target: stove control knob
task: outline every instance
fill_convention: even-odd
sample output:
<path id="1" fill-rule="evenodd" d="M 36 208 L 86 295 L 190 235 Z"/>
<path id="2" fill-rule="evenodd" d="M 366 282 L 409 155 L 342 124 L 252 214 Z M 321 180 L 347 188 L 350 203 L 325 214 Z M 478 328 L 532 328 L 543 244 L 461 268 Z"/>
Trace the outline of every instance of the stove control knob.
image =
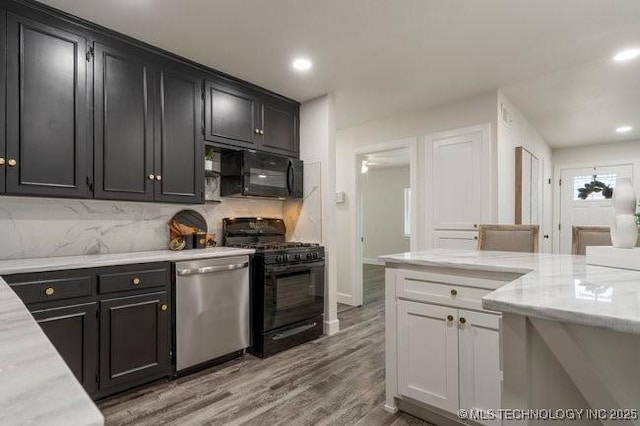
<path id="1" fill-rule="evenodd" d="M 319 258 L 319 254 L 320 253 L 317 252 L 313 253 L 313 257 L 314 259 L 318 259 Z"/>
<path id="2" fill-rule="evenodd" d="M 301 255 L 299 254 L 295 254 L 294 258 L 295 260 L 299 260 L 301 259 Z"/>
<path id="3" fill-rule="evenodd" d="M 311 253 L 307 253 L 306 255 L 306 259 L 311 259 L 313 258 L 313 254 Z"/>

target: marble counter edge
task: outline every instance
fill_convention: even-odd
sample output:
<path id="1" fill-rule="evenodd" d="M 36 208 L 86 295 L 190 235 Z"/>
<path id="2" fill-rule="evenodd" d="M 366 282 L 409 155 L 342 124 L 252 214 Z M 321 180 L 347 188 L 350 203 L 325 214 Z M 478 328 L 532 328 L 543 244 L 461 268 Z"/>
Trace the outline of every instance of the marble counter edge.
<path id="1" fill-rule="evenodd" d="M 419 266 L 427 266 L 445 268 L 468 270 L 473 270 L 487 272 L 497 272 L 521 274 L 527 274 L 535 271 L 534 269 L 523 267 L 504 266 L 484 264 L 464 263 L 447 261 L 412 259 L 402 259 L 385 256 L 379 256 L 378 259 L 384 262 L 393 264 L 405 264 Z"/>
<path id="2" fill-rule="evenodd" d="M 92 400 L 84 390 L 23 303 L 2 278 L 0 278 L 0 410 L 3 420 L 11 424 L 37 423 L 46 419 L 47 424 L 90 425 L 104 425 L 104 417 Z"/>
<path id="3" fill-rule="evenodd" d="M 255 250 L 251 249 L 242 249 L 220 247 L 209 249 L 178 251 L 163 250 L 139 252 L 88 255 L 24 259 L 10 259 L 0 261 L 0 276 L 15 274 L 89 268 L 158 262 L 173 262 L 247 255 L 254 254 Z"/>

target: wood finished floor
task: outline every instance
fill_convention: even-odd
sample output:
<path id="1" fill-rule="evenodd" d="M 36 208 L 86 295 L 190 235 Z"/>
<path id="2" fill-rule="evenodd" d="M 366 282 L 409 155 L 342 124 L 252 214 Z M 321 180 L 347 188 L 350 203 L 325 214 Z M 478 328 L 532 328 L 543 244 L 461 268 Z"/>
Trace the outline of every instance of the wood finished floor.
<path id="1" fill-rule="evenodd" d="M 382 409 L 384 398 L 384 272 L 381 266 L 364 265 L 364 306 L 357 308 L 339 304 L 340 332 L 335 335 L 318 339 L 264 360 L 247 355 L 240 359 L 174 381 L 157 383 L 98 403 L 105 417 L 108 425 L 273 425 L 304 426 L 308 425 L 415 426 L 428 424 L 407 414 L 392 415 Z"/>

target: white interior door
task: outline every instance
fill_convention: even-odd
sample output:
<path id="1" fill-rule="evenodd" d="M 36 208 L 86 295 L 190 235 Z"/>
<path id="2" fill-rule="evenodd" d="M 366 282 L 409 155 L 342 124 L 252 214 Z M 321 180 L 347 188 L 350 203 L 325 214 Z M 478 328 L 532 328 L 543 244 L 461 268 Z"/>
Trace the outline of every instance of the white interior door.
<path id="1" fill-rule="evenodd" d="M 572 239 L 572 225 L 591 225 L 610 226 L 613 218 L 612 204 L 610 199 L 606 199 L 600 194 L 593 194 L 585 200 L 578 198 L 578 189 L 593 180 L 595 174 L 598 180 L 615 187 L 615 180 L 622 177 L 633 178 L 633 166 L 629 164 L 575 168 L 566 168 L 561 170 L 560 203 L 560 252 L 566 254 L 571 253 Z"/>

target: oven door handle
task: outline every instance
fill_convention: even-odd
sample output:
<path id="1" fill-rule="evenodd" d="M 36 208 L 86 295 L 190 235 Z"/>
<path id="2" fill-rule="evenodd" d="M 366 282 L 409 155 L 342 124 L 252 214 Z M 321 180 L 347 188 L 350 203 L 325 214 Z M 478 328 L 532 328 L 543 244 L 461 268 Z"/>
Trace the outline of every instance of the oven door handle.
<path id="1" fill-rule="evenodd" d="M 281 340 L 295 335 L 311 329 L 317 326 L 317 322 L 313 322 L 312 324 L 307 324 L 276 334 L 272 338 L 272 340 Z"/>
<path id="2" fill-rule="evenodd" d="M 271 266 L 267 266 L 266 269 L 268 273 L 275 273 L 290 272 L 303 271 L 312 268 L 321 267 L 325 267 L 325 262 L 316 262 L 312 263 L 296 264 L 297 265 L 288 267 L 286 266 L 279 266 L 275 267 Z"/>

